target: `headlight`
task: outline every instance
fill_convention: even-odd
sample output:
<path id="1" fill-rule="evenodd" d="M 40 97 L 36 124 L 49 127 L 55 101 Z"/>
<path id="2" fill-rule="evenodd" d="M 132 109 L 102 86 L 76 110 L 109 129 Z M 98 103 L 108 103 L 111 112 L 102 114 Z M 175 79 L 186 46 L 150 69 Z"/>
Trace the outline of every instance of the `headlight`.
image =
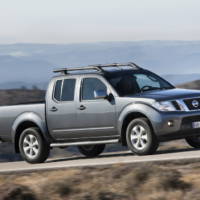
<path id="1" fill-rule="evenodd" d="M 168 101 L 163 101 L 161 102 L 156 102 L 153 104 L 153 108 L 154 107 L 159 110 L 162 111 L 176 111 L 176 109 L 174 105 L 173 106 L 172 102 Z"/>

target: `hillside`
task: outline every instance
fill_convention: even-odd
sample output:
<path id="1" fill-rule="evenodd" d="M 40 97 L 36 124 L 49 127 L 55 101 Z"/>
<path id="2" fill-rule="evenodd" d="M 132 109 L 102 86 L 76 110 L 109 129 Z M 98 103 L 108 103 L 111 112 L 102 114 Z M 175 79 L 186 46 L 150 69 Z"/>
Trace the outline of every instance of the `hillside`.
<path id="1" fill-rule="evenodd" d="M 179 85 L 176 87 L 182 88 L 191 89 L 195 89 L 200 90 L 200 80 L 195 80 L 197 81 L 194 81 L 187 83 Z"/>
<path id="2" fill-rule="evenodd" d="M 45 93 L 45 91 L 36 89 L 35 90 L 19 89 L 13 89 L 9 90 L 0 90 L 0 106 L 5 105 L 13 105 L 23 103 L 33 102 L 38 101 L 44 101 Z"/>

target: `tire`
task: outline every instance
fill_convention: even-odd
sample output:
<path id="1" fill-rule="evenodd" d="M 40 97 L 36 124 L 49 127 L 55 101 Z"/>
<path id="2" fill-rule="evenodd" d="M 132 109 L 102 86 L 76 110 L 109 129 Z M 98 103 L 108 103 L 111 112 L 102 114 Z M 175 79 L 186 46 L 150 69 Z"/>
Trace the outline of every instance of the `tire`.
<path id="1" fill-rule="evenodd" d="M 127 128 L 126 135 L 127 144 L 129 148 L 134 154 L 139 155 L 150 155 L 155 153 L 159 145 L 157 138 L 154 134 L 150 125 L 149 126 L 149 121 L 145 118 L 139 118 L 132 120 L 129 124 Z"/>
<path id="2" fill-rule="evenodd" d="M 21 155 L 28 163 L 34 164 L 38 163 L 42 163 L 48 158 L 50 150 L 50 148 L 46 141 L 43 138 L 40 132 L 39 128 L 35 127 L 31 127 L 24 130 L 20 136 L 19 143 L 19 147 Z"/>
<path id="3" fill-rule="evenodd" d="M 104 151 L 105 147 L 105 145 L 103 144 L 99 144 L 101 145 L 92 145 L 82 146 L 78 146 L 78 148 L 80 152 L 81 153 L 87 157 L 92 158 L 92 157 L 96 157 Z"/>
<path id="4" fill-rule="evenodd" d="M 191 147 L 196 148 L 200 148 L 200 136 L 191 136 L 193 137 L 189 137 L 185 138 L 186 141 Z"/>

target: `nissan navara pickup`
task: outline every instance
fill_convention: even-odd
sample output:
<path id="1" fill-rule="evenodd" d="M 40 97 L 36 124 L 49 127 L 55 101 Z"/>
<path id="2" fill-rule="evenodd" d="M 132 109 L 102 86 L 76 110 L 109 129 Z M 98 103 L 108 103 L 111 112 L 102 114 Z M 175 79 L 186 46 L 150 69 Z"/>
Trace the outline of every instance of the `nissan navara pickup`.
<path id="1" fill-rule="evenodd" d="M 132 63 L 115 63 L 106 65 L 95 65 L 77 68 L 67 68 L 55 70 L 58 75 L 52 78 L 47 89 L 45 102 L 7 106 L 0 107 L 0 140 L 3 142 L 12 142 L 14 146 L 16 153 L 20 153 L 25 160 L 30 163 L 42 163 L 48 158 L 50 150 L 55 147 L 59 147 L 64 148 L 70 146 L 78 146 L 79 151 L 87 157 L 93 157 L 97 156 L 103 152 L 106 144 L 110 144 L 119 143 L 129 148 L 135 155 L 145 155 L 155 153 L 158 147 L 160 142 L 185 138 L 189 145 L 195 148 L 200 148 L 200 91 L 194 90 L 178 89 L 162 78 L 155 74 Z"/>

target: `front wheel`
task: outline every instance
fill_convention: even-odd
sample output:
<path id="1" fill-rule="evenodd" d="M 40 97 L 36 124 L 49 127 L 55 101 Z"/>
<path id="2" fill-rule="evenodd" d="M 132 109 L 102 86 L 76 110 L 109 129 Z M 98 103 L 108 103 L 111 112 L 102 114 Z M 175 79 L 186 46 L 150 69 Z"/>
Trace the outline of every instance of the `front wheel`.
<path id="1" fill-rule="evenodd" d="M 132 120 L 129 124 L 126 133 L 126 138 L 128 146 L 131 151 L 137 155 L 147 155 L 155 153 L 157 149 L 159 144 L 157 138 L 154 134 L 149 124 L 149 121 L 145 118 L 139 118 Z"/>
<path id="2" fill-rule="evenodd" d="M 80 152 L 81 153 L 87 157 L 92 158 L 92 157 L 96 157 L 103 152 L 105 148 L 105 144 L 100 144 L 98 145 L 90 145 L 78 146 L 78 148 Z"/>
<path id="3" fill-rule="evenodd" d="M 188 137 L 185 139 L 186 141 L 191 147 L 196 148 L 200 148 L 200 136 L 191 136 L 193 137 Z"/>
<path id="4" fill-rule="evenodd" d="M 48 158 L 50 150 L 49 146 L 42 136 L 39 129 L 36 127 L 31 127 L 33 128 L 28 128 L 23 131 L 20 137 L 19 142 L 19 146 L 20 152 L 23 158 L 28 162 L 33 164 L 38 163 L 42 163 Z"/>

